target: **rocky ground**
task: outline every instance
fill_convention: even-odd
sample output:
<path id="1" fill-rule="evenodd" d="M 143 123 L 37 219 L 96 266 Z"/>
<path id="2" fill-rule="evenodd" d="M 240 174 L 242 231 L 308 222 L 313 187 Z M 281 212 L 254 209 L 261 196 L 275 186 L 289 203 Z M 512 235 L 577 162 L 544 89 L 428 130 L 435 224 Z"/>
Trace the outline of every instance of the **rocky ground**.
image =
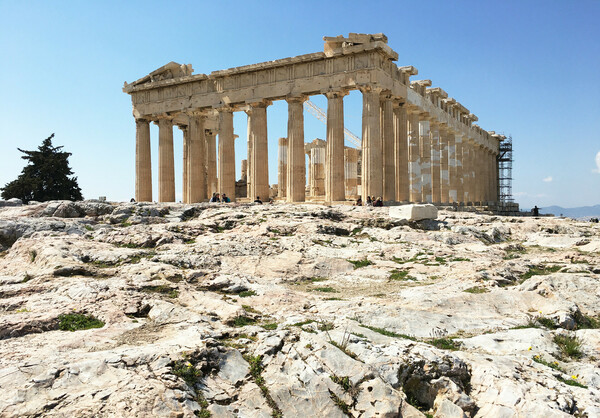
<path id="1" fill-rule="evenodd" d="M 328 207 L 312 205 L 250 205 L 112 204 L 88 201 L 47 203 L 0 208 L 0 416 L 71 416 L 358 417 L 525 417 L 600 416 L 600 225 L 563 219 L 506 217 L 444 211 L 433 221 L 410 222 L 389 217 L 387 208 Z"/>

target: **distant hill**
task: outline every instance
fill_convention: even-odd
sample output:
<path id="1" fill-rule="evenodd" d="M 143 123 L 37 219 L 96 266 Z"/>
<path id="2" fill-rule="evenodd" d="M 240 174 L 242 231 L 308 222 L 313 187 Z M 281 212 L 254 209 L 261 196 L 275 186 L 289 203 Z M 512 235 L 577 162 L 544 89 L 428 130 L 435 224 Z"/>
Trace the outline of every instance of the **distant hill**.
<path id="1" fill-rule="evenodd" d="M 592 206 L 588 206 L 571 208 L 565 208 L 558 206 L 552 206 L 540 208 L 540 214 L 553 214 L 557 216 L 561 215 L 572 218 L 579 218 L 600 217 L 600 205 L 596 205 Z"/>

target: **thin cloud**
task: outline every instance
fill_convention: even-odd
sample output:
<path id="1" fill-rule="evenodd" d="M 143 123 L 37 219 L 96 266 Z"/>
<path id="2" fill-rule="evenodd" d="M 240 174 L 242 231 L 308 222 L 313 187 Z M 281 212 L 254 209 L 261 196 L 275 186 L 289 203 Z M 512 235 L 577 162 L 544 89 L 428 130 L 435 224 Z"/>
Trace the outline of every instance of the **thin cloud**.
<path id="1" fill-rule="evenodd" d="M 591 171 L 595 173 L 600 173 L 600 151 L 596 154 L 595 159 L 596 168 Z"/>
<path id="2" fill-rule="evenodd" d="M 553 181 L 553 177 L 552 176 L 547 176 L 549 177 L 545 177 L 543 180 L 543 182 L 551 182 Z"/>

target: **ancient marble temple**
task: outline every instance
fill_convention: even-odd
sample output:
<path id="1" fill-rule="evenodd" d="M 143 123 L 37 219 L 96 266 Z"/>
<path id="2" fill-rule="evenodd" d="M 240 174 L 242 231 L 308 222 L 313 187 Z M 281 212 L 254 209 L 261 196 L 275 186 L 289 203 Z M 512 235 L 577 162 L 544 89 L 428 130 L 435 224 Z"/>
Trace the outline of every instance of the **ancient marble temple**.
<path id="1" fill-rule="evenodd" d="M 123 91 L 131 95 L 136 126 L 136 177 L 135 196 L 137 201 L 152 201 L 151 144 L 149 124 L 153 122 L 159 126 L 158 151 L 158 202 L 175 201 L 173 129 L 177 125 L 183 132 L 183 201 L 189 203 L 206 201 L 214 192 L 225 193 L 233 200 L 236 193 L 233 112 L 246 112 L 248 125 L 248 159 L 242 163 L 248 198 L 259 196 L 265 200 L 272 193 L 268 179 L 267 107 L 277 100 L 286 100 L 288 107 L 287 137 L 279 139 L 279 171 L 277 196 L 291 202 L 310 200 L 340 202 L 358 197 L 381 196 L 386 202 L 427 202 L 439 204 L 491 205 L 498 200 L 498 163 L 499 143 L 506 138 L 473 124 L 478 118 L 438 86 L 433 88 L 430 80 L 409 80 L 419 73 L 415 67 L 395 65 L 399 55 L 389 47 L 385 34 L 351 34 L 347 36 L 325 37 L 324 51 L 202 74 L 194 74 L 191 65 L 182 65 L 172 62 L 130 84 L 125 83 Z M 352 90 L 360 90 L 363 100 L 361 149 L 344 146 L 344 97 Z M 325 95 L 327 99 L 326 139 L 305 143 L 303 103 L 313 95 Z"/>

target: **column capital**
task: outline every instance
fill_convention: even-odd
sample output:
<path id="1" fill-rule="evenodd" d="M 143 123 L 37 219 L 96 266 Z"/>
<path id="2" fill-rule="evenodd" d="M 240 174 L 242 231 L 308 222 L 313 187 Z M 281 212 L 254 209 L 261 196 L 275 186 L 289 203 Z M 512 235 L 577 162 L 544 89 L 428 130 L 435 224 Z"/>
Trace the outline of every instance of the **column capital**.
<path id="1" fill-rule="evenodd" d="M 236 110 L 235 109 L 233 106 L 227 105 L 223 105 L 221 106 L 213 108 L 219 113 L 232 113 Z"/>
<path id="2" fill-rule="evenodd" d="M 349 92 L 347 90 L 341 89 L 343 90 L 331 90 L 323 93 L 328 99 L 341 98 L 347 95 L 348 95 Z"/>
<path id="3" fill-rule="evenodd" d="M 209 112 L 207 110 L 193 109 L 194 110 L 189 110 L 184 113 L 190 117 L 207 117 Z"/>
<path id="4" fill-rule="evenodd" d="M 150 121 L 151 120 L 144 117 L 140 117 L 142 118 L 135 118 L 135 121 L 136 125 L 141 124 L 148 124 Z"/>
<path id="5" fill-rule="evenodd" d="M 270 100 L 264 99 L 264 100 L 253 102 L 245 102 L 252 108 L 265 108 L 272 104 L 272 101 Z"/>
<path id="6" fill-rule="evenodd" d="M 303 103 L 309 99 L 309 97 L 305 95 L 289 95 L 285 97 L 286 102 L 291 103 L 295 103 L 300 102 L 298 103 Z"/>
<path id="7" fill-rule="evenodd" d="M 358 88 L 362 93 L 368 93 L 370 92 L 379 94 L 384 90 L 382 87 L 367 85 L 359 85 Z"/>

